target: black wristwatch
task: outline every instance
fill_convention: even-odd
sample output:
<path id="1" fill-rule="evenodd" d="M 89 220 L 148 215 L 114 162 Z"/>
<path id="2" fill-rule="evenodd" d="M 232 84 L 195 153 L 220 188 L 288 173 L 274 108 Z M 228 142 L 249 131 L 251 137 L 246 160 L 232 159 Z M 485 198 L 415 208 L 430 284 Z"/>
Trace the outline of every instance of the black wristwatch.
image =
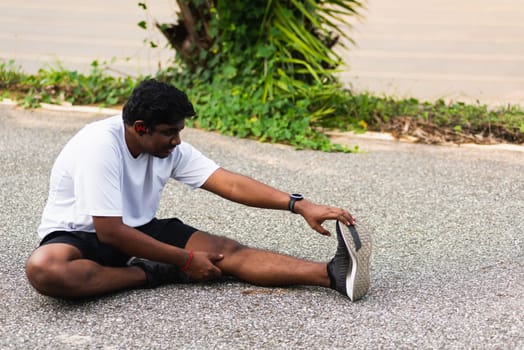
<path id="1" fill-rule="evenodd" d="M 294 209 L 295 202 L 298 201 L 303 200 L 304 198 L 302 194 L 294 193 L 292 194 L 290 194 L 290 199 L 288 204 L 288 208 L 291 212 L 296 214 L 295 210 Z"/>

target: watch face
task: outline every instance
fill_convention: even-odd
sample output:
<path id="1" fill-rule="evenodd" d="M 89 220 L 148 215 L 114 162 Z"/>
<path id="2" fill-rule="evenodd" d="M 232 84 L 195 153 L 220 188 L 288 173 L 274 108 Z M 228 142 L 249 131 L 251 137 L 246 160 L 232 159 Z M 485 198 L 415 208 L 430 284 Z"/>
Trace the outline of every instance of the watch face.
<path id="1" fill-rule="evenodd" d="M 296 200 L 300 200 L 304 198 L 302 194 L 294 193 L 295 194 L 290 194 L 290 197 Z"/>

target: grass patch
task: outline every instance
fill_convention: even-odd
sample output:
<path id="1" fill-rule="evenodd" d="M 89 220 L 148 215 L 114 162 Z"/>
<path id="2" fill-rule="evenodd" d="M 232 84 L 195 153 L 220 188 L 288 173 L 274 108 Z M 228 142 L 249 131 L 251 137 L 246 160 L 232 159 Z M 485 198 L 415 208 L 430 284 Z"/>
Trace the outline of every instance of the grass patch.
<path id="1" fill-rule="evenodd" d="M 352 151 L 346 148 L 331 144 L 323 131 L 335 130 L 364 132 L 368 130 L 390 132 L 396 136 L 411 136 L 424 143 L 460 142 L 490 143 L 499 142 L 524 143 L 524 111 L 518 106 L 508 106 L 492 109 L 486 105 L 457 102 L 447 103 L 442 100 L 430 103 L 411 98 L 407 99 L 395 99 L 387 96 L 381 97 L 369 93 L 353 94 L 350 90 L 329 90 L 329 98 L 322 101 L 331 113 L 312 115 L 308 114 L 308 106 L 319 101 L 305 99 L 297 101 L 284 99 L 272 104 L 253 103 L 259 96 L 251 96 L 257 93 L 257 81 L 247 82 L 246 87 L 238 87 L 233 84 L 216 86 L 194 83 L 187 91 L 198 112 L 195 126 L 209 130 L 216 130 L 224 134 L 252 138 L 266 142 L 288 143 L 296 147 L 329 151 Z M 117 77 L 108 74 L 105 64 L 94 61 L 88 75 L 67 70 L 60 66 L 40 69 L 37 74 L 26 74 L 12 61 L 0 61 L 0 99 L 10 98 L 25 108 L 36 108 L 42 103 L 88 105 L 107 107 L 119 105 L 125 102 L 137 82 L 145 78 Z M 171 81 L 181 86 L 189 86 L 178 80 L 172 72 L 162 71 L 155 78 Z"/>
<path id="2" fill-rule="evenodd" d="M 106 73 L 106 67 L 97 61 L 92 61 L 90 72 L 86 75 L 73 71 L 66 70 L 61 66 L 45 68 L 40 69 L 37 74 L 26 74 L 12 61 L 0 62 L 0 95 L 5 98 L 9 97 L 25 108 L 37 108 L 42 103 L 62 104 L 66 102 L 78 105 L 95 105 L 106 107 L 122 104 L 130 94 L 136 83 L 134 79 L 127 77 L 115 77 Z"/>

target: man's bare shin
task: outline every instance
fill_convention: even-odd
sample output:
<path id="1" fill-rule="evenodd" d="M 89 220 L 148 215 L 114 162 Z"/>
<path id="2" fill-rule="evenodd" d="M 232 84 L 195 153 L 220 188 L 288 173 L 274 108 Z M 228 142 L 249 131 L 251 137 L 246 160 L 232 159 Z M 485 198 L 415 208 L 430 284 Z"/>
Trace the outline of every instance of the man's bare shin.
<path id="1" fill-rule="evenodd" d="M 214 235 L 204 232 L 197 232 L 189 239 L 186 249 L 199 250 L 223 254 L 224 258 L 216 263 L 224 275 L 231 275 L 251 284 L 266 286 L 303 285 L 329 286 L 329 278 L 327 274 L 326 264 L 308 261 L 281 254 L 263 250 L 247 247 L 229 238 Z"/>
<path id="2" fill-rule="evenodd" d="M 298 259 L 293 257 L 272 252 L 249 248 L 243 248 L 229 255 L 224 254 L 224 259 L 218 263 L 224 274 L 232 275 L 246 282 L 257 285 L 266 286 L 305 285 L 311 285 L 329 287 L 329 278 L 327 274 L 326 264 Z"/>

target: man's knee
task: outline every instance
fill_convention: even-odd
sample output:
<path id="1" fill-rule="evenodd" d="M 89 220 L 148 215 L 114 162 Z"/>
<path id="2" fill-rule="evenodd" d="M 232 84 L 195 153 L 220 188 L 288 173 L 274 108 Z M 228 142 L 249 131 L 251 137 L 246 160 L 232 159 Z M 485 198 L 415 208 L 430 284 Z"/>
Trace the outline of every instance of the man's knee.
<path id="1" fill-rule="evenodd" d="M 29 258 L 26 264 L 25 269 L 26 275 L 30 283 L 36 290 L 42 294 L 51 296 L 58 295 L 57 290 L 58 291 L 66 287 L 67 278 L 64 275 L 64 266 L 72 259 L 70 259 L 75 253 L 76 248 L 72 247 L 70 254 L 63 254 L 67 252 L 58 251 L 54 251 L 48 246 L 37 248 Z"/>
<path id="2" fill-rule="evenodd" d="M 234 240 L 224 237 L 218 237 L 218 243 L 219 251 L 223 253 L 224 254 L 230 255 L 238 252 L 245 249 L 248 249 L 248 247 Z"/>
<path id="3" fill-rule="evenodd" d="M 51 286 L 57 284 L 57 277 L 56 272 L 53 271 L 53 264 L 51 260 L 39 254 L 33 254 L 27 261 L 25 269 L 26 275 L 31 285 L 40 293 L 48 295 L 50 290 L 52 289 Z"/>
<path id="4" fill-rule="evenodd" d="M 222 236 L 218 236 L 206 232 L 200 231 L 193 235 L 190 239 L 189 244 L 185 247 L 192 249 L 213 252 L 223 254 L 228 256 L 246 249 L 248 249 L 248 247 L 232 239 Z"/>

